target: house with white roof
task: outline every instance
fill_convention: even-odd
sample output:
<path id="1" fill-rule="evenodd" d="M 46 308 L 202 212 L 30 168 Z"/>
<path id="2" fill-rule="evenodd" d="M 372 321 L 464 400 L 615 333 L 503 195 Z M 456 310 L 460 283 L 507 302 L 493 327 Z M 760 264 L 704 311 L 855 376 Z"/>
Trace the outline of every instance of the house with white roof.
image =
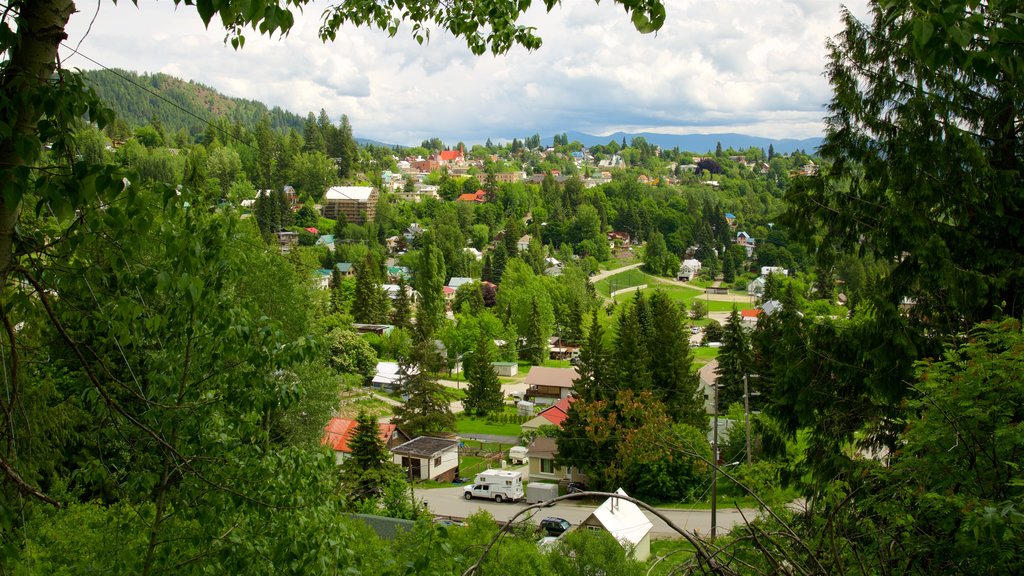
<path id="1" fill-rule="evenodd" d="M 376 188 L 367 186 L 335 186 L 328 189 L 325 193 L 322 205 L 322 213 L 323 217 L 336 220 L 340 215 L 345 217 L 346 222 L 350 223 L 361 224 L 374 219 L 379 193 Z"/>
<path id="2" fill-rule="evenodd" d="M 654 525 L 641 508 L 632 502 L 620 498 L 610 497 L 596 509 L 580 524 L 581 528 L 592 530 L 604 530 L 610 533 L 634 559 L 642 562 L 647 560 L 650 554 L 650 536 Z M 623 496 L 629 496 L 620 488 L 615 492 Z"/>

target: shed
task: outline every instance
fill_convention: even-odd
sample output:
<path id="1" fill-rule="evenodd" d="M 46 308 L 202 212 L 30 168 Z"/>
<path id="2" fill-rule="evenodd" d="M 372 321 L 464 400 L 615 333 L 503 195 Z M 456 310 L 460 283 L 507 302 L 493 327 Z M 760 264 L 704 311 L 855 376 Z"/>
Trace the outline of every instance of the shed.
<path id="1" fill-rule="evenodd" d="M 635 504 L 629 501 L 614 497 L 610 497 L 582 522 L 580 526 L 590 529 L 603 529 L 609 532 L 633 558 L 639 561 L 646 561 L 650 554 L 650 533 L 653 528 L 653 524 L 643 511 Z M 625 492 L 620 488 L 615 493 L 627 496 Z"/>
<path id="2" fill-rule="evenodd" d="M 534 403 L 529 401 L 523 400 L 517 401 L 517 415 L 524 416 L 533 416 Z"/>
<path id="3" fill-rule="evenodd" d="M 491 362 L 492 366 L 496 374 L 503 377 L 511 377 L 517 375 L 518 371 L 518 362 Z"/>
<path id="4" fill-rule="evenodd" d="M 526 497 L 527 504 L 534 504 L 554 499 L 558 497 L 558 484 L 532 482 L 527 484 Z"/>

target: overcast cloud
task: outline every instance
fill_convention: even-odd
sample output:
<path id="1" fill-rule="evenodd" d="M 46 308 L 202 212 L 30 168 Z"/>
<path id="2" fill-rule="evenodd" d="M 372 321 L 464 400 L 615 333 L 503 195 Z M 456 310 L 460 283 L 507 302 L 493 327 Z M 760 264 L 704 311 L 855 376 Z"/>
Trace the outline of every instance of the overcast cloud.
<path id="1" fill-rule="evenodd" d="M 436 135 L 450 144 L 460 140 L 470 143 L 576 130 L 602 135 L 619 130 L 676 133 L 740 132 L 762 137 L 797 138 L 820 136 L 829 88 L 824 76 L 826 38 L 840 31 L 840 2 L 832 0 L 666 0 L 667 20 L 658 35 L 639 35 L 621 8 L 610 1 L 566 0 L 550 14 L 535 6 L 524 22 L 536 26 L 545 43 L 538 52 L 515 49 L 504 57 L 474 56 L 458 41 L 435 30 L 430 43 L 420 47 L 403 29 L 395 39 L 371 30 L 344 29 L 333 43 L 321 44 L 317 32 L 324 1 L 306 8 L 287 38 L 264 38 L 250 32 L 244 48 L 237 52 L 224 43 L 224 31 L 215 25 L 206 30 L 192 7 L 175 8 L 170 1 L 139 0 L 139 8 L 124 0 L 116 6 L 105 0 L 78 0 L 79 13 L 72 18 L 67 43 L 103 65 L 143 72 L 163 72 L 209 85 L 229 95 L 253 99 L 301 114 L 325 108 L 335 121 L 347 113 L 358 137 L 411 145 Z M 64 50 L 65 65 L 89 70 L 97 66 Z M 864 0 L 847 3 L 856 14 L 865 14 Z M 89 34 L 85 34 L 96 8 L 94 1 L 102 3 Z"/>

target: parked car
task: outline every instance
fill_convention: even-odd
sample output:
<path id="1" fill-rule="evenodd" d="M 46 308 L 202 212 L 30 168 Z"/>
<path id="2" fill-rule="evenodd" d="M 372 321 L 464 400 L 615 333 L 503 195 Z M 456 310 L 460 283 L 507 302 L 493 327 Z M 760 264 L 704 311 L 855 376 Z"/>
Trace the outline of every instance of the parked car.
<path id="1" fill-rule="evenodd" d="M 587 491 L 587 487 L 585 483 L 581 482 L 571 482 L 567 485 L 566 492 L 570 494 Z"/>
<path id="2" fill-rule="evenodd" d="M 549 536 L 559 536 L 569 530 L 572 526 L 570 522 L 562 518 L 554 517 L 547 517 L 540 521 L 540 527 L 546 531 Z"/>

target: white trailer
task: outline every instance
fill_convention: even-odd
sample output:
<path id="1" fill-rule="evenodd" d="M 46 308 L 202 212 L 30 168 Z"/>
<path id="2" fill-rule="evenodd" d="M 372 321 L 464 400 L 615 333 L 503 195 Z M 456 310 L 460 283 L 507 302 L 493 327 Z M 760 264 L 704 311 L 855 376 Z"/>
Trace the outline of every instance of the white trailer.
<path id="1" fill-rule="evenodd" d="M 523 464 L 529 462 L 528 455 L 528 448 L 523 446 L 514 446 L 509 449 L 509 458 L 513 464 Z"/>
<path id="2" fill-rule="evenodd" d="M 524 493 L 521 472 L 495 469 L 489 469 L 477 475 L 473 484 L 464 488 L 464 499 L 469 500 L 475 497 L 491 499 L 498 503 L 505 501 L 517 501 L 524 498 Z"/>

